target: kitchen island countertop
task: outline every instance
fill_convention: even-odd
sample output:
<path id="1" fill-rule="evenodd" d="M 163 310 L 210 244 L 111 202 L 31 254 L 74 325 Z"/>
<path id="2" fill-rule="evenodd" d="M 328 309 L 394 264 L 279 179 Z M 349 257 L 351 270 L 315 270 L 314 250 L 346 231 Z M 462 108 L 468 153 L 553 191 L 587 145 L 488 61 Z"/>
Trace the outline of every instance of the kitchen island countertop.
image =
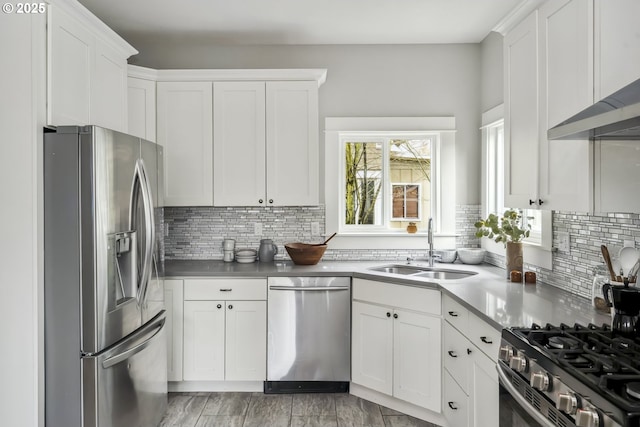
<path id="1" fill-rule="evenodd" d="M 610 316 L 598 313 L 588 299 L 543 283 L 532 284 L 511 283 L 505 277 L 505 270 L 488 264 L 475 265 L 435 263 L 435 268 L 472 271 L 478 274 L 459 280 L 444 280 L 426 279 L 372 271 L 371 267 L 403 263 L 396 261 L 322 261 L 316 265 L 308 266 L 295 265 L 289 261 L 241 264 L 235 262 L 229 263 L 218 260 L 166 260 L 164 267 L 165 277 L 188 278 L 223 277 L 323 276 L 348 276 L 373 280 L 379 280 L 405 286 L 414 286 L 435 288 L 459 301 L 473 313 L 480 316 L 497 329 L 510 326 L 530 327 L 533 322 L 543 326 L 548 323 L 555 325 L 579 323 L 585 325 L 592 323 L 599 325 L 610 322 Z M 412 265 L 427 267 L 425 262 L 412 262 Z"/>

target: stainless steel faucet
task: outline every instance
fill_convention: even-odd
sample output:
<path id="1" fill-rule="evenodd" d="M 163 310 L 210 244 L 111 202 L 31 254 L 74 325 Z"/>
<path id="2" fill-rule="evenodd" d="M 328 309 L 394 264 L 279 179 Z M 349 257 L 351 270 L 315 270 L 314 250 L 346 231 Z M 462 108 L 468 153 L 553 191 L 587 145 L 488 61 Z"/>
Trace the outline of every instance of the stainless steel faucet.
<path id="1" fill-rule="evenodd" d="M 433 243 L 433 218 L 429 218 L 428 223 L 428 243 L 429 247 L 428 256 L 428 263 L 429 267 L 433 267 L 434 262 Z"/>

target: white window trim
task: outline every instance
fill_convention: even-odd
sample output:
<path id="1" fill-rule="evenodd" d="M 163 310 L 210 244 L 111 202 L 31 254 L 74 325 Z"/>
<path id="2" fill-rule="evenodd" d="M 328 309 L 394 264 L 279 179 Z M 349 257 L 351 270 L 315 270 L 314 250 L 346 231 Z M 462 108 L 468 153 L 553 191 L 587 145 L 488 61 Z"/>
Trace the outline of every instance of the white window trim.
<path id="1" fill-rule="evenodd" d="M 343 118 L 325 118 L 325 207 L 326 217 L 325 230 L 329 233 L 340 230 L 339 198 L 340 164 L 342 160 L 340 149 L 340 135 L 344 133 L 361 133 L 392 132 L 398 134 L 402 132 L 425 134 L 440 132 L 441 148 L 437 158 L 433 156 L 435 169 L 432 169 L 432 180 L 436 179 L 439 171 L 435 170 L 441 165 L 440 180 L 448 183 L 448 187 L 455 188 L 455 117 L 343 117 Z M 391 231 L 367 234 L 340 232 L 332 241 L 332 248 L 341 249 L 427 249 L 426 230 L 421 230 L 415 234 Z M 442 192 L 432 201 L 438 205 L 439 228 L 436 232 L 434 242 L 436 248 L 448 248 L 455 247 L 455 192 Z M 439 180 L 433 184 L 439 186 Z M 444 160 L 446 167 L 442 164 Z"/>
<path id="2" fill-rule="evenodd" d="M 523 241 L 523 255 L 525 263 L 548 269 L 552 269 L 552 212 L 541 210 L 541 224 L 542 234 L 540 244 L 535 244 L 526 240 Z M 487 130 L 502 121 L 504 116 L 504 105 L 501 104 L 483 113 L 481 130 L 482 134 L 482 204 L 481 211 L 485 217 L 490 213 L 487 204 L 489 198 L 487 194 L 488 186 L 487 187 L 488 177 L 487 168 L 491 161 L 487 156 L 487 151 L 488 137 Z M 506 251 L 502 243 L 498 243 L 486 238 L 481 238 L 481 246 L 490 252 L 504 256 Z"/>
<path id="3" fill-rule="evenodd" d="M 438 132 L 430 131 L 421 131 L 411 132 L 407 131 L 379 132 L 339 132 L 339 141 L 340 153 L 344 153 L 345 143 L 357 140 L 361 141 L 386 143 L 390 137 L 403 137 L 409 139 L 434 138 L 434 142 L 431 147 L 431 210 L 430 215 L 439 219 L 441 211 L 439 207 L 438 175 L 439 171 L 437 164 L 440 142 L 440 136 Z M 345 160 L 344 155 L 339 155 L 338 163 L 339 167 L 338 195 L 339 203 L 339 223 L 338 232 L 342 234 L 346 233 L 367 235 L 376 232 L 380 235 L 389 234 L 405 234 L 406 230 L 391 230 L 384 224 L 378 226 L 372 225 L 345 225 L 345 208 L 344 199 L 345 177 L 342 172 L 345 168 Z M 383 221 L 393 221 L 390 204 L 388 199 L 391 183 L 388 173 L 388 152 L 384 148 L 383 153 L 384 158 L 383 162 L 382 185 L 385 190 L 382 197 L 378 202 L 382 203 Z"/>

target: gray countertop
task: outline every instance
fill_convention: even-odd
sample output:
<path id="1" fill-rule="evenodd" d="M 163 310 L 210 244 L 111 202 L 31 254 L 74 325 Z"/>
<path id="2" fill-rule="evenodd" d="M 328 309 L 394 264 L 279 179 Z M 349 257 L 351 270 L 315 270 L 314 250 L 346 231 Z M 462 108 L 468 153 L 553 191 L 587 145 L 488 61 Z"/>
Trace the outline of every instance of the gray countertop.
<path id="1" fill-rule="evenodd" d="M 548 323 L 556 325 L 563 323 L 572 325 L 576 323 L 586 324 L 591 323 L 597 324 L 610 323 L 610 317 L 597 313 L 589 300 L 554 287 L 541 283 L 533 285 L 528 284 L 512 283 L 506 279 L 504 270 L 490 265 L 436 264 L 437 268 L 474 271 L 476 275 L 464 279 L 440 281 L 376 272 L 367 269 L 376 266 L 398 264 L 398 262 L 370 261 L 363 262 L 351 261 L 333 261 L 321 262 L 313 266 L 301 266 L 288 262 L 283 262 L 239 264 L 235 262 L 230 263 L 214 260 L 174 260 L 165 262 L 165 277 L 195 278 L 210 277 L 258 277 L 281 276 L 349 276 L 395 283 L 399 285 L 429 287 L 438 289 L 458 300 L 474 313 L 482 317 L 498 329 L 510 326 L 520 326 L 529 327 L 533 322 L 542 326 Z M 426 263 L 412 263 L 425 267 Z"/>

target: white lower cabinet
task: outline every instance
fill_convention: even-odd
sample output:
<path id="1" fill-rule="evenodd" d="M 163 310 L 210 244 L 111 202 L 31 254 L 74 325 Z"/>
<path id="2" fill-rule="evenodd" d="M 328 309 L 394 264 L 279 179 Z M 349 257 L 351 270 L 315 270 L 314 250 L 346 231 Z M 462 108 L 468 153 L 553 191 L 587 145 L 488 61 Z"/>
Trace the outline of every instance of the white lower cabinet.
<path id="1" fill-rule="evenodd" d="M 183 280 L 169 279 L 164 279 L 164 291 L 165 297 L 164 302 L 166 311 L 167 361 L 167 377 L 168 381 L 183 381 Z"/>
<path id="2" fill-rule="evenodd" d="M 440 307 L 434 308 L 440 300 L 440 291 L 403 286 L 361 279 L 354 279 L 352 314 L 352 382 L 359 385 L 438 413 L 441 411 L 441 330 Z"/>
<path id="3" fill-rule="evenodd" d="M 266 377 L 266 279 L 195 279 L 185 281 L 184 322 L 184 381 L 264 381 Z M 221 293 L 229 295 L 242 294 L 247 300 L 214 300 L 206 299 Z M 257 290 L 254 294 L 246 293 L 245 284 L 249 287 Z"/>
<path id="4" fill-rule="evenodd" d="M 499 423 L 499 387 L 496 368 L 500 332 L 464 308 L 450 297 L 443 296 L 443 309 L 445 321 L 443 325 L 444 345 L 443 354 L 444 362 L 443 382 L 443 411 L 450 427 L 497 427 Z"/>

